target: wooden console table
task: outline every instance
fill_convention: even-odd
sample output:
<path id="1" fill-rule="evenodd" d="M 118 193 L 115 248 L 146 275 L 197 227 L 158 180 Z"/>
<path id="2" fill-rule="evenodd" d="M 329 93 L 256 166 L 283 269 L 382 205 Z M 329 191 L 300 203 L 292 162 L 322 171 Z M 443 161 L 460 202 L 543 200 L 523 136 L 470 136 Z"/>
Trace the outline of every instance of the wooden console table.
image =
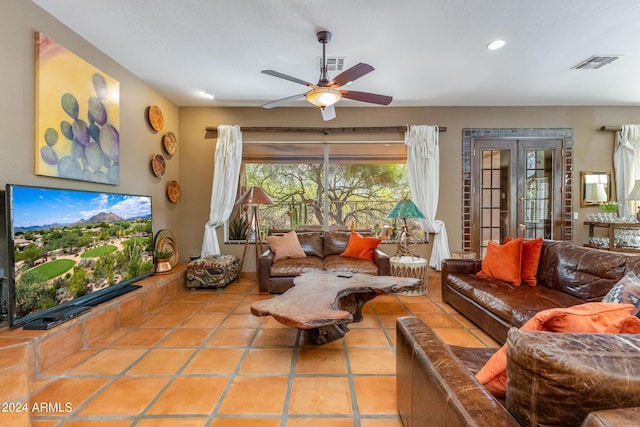
<path id="1" fill-rule="evenodd" d="M 617 247 L 615 244 L 615 231 L 620 229 L 635 230 L 640 229 L 640 223 L 612 222 L 614 223 L 601 222 L 585 221 L 583 224 L 589 226 L 589 237 L 595 237 L 594 234 L 595 229 L 600 228 L 607 230 L 608 243 L 608 247 L 596 247 L 599 249 L 621 252 L 627 252 L 636 253 L 640 252 L 640 247 Z M 595 247 L 587 243 L 583 246 L 590 247 Z"/>
<path id="2" fill-rule="evenodd" d="M 347 323 L 362 321 L 362 306 L 368 301 L 381 294 L 399 293 L 417 289 L 421 283 L 420 279 L 403 277 L 377 276 L 359 273 L 342 273 L 323 271 L 303 273 L 294 279 L 294 286 L 282 294 L 269 299 L 254 302 L 251 307 L 252 314 L 259 316 L 271 315 L 282 324 L 305 331 L 309 343 L 322 344 L 342 338 L 349 330 Z"/>

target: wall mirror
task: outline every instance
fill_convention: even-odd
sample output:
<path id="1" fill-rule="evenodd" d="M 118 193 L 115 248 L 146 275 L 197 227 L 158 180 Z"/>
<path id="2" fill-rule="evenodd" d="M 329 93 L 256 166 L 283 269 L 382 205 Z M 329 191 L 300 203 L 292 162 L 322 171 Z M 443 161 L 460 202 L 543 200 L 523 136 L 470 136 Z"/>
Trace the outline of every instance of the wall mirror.
<path id="1" fill-rule="evenodd" d="M 609 172 L 583 172 L 581 174 L 581 207 L 597 206 L 604 202 L 607 202 L 611 201 L 611 180 L 612 174 Z"/>

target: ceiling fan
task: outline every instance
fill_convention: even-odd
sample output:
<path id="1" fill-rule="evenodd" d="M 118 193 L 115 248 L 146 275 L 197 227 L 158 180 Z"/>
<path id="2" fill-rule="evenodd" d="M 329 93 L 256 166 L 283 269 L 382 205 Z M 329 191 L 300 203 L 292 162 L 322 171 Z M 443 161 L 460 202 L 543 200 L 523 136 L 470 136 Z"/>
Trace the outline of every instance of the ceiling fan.
<path id="1" fill-rule="evenodd" d="M 347 85 L 374 70 L 371 65 L 364 63 L 359 63 L 341 73 L 329 81 L 327 73 L 327 65 L 325 53 L 326 44 L 331 40 L 332 34 L 328 31 L 320 31 L 316 35 L 323 48 L 320 78 L 317 85 L 273 70 L 263 70 L 262 73 L 287 80 L 307 86 L 312 89 L 304 93 L 288 97 L 267 103 L 261 107 L 268 109 L 298 100 L 306 99 L 308 102 L 321 108 L 323 120 L 327 121 L 336 117 L 334 105 L 342 98 L 383 105 L 387 105 L 392 101 L 392 97 L 372 93 L 346 90 L 340 88 Z"/>

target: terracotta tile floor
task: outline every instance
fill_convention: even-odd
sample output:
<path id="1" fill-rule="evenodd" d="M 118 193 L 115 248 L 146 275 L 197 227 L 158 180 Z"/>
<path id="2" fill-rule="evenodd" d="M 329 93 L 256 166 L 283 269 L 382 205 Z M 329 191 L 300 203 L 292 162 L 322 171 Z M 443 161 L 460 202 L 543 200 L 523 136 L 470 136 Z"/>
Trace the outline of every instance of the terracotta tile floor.
<path id="1" fill-rule="evenodd" d="M 380 296 L 366 304 L 363 322 L 351 325 L 351 330 L 343 339 L 321 346 L 306 345 L 302 332 L 282 325 L 270 317 L 260 318 L 250 314 L 251 301 L 273 296 L 259 294 L 255 281 L 243 279 L 221 290 L 185 291 L 147 315 L 145 319 L 134 327 L 124 328 L 101 337 L 93 345 L 57 365 L 33 383 L 31 402 L 59 403 L 65 411 L 41 412 L 32 417 L 32 427 L 128 426 L 295 427 L 402 427 L 397 411 L 395 392 L 395 321 L 398 316 L 413 315 L 422 317 L 447 343 L 470 346 L 498 346 L 495 342 L 462 316 L 441 302 L 439 272 L 430 271 L 428 296 Z"/>

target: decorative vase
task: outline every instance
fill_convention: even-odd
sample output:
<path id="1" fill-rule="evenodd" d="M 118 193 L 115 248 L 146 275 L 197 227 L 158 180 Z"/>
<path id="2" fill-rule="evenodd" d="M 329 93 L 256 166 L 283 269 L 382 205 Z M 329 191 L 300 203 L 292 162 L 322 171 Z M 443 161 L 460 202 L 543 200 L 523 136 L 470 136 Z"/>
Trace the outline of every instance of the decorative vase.
<path id="1" fill-rule="evenodd" d="M 170 258 L 162 258 L 160 259 L 156 259 L 154 263 L 154 274 L 158 275 L 159 274 L 166 274 L 172 271 L 172 267 L 170 263 Z"/>

